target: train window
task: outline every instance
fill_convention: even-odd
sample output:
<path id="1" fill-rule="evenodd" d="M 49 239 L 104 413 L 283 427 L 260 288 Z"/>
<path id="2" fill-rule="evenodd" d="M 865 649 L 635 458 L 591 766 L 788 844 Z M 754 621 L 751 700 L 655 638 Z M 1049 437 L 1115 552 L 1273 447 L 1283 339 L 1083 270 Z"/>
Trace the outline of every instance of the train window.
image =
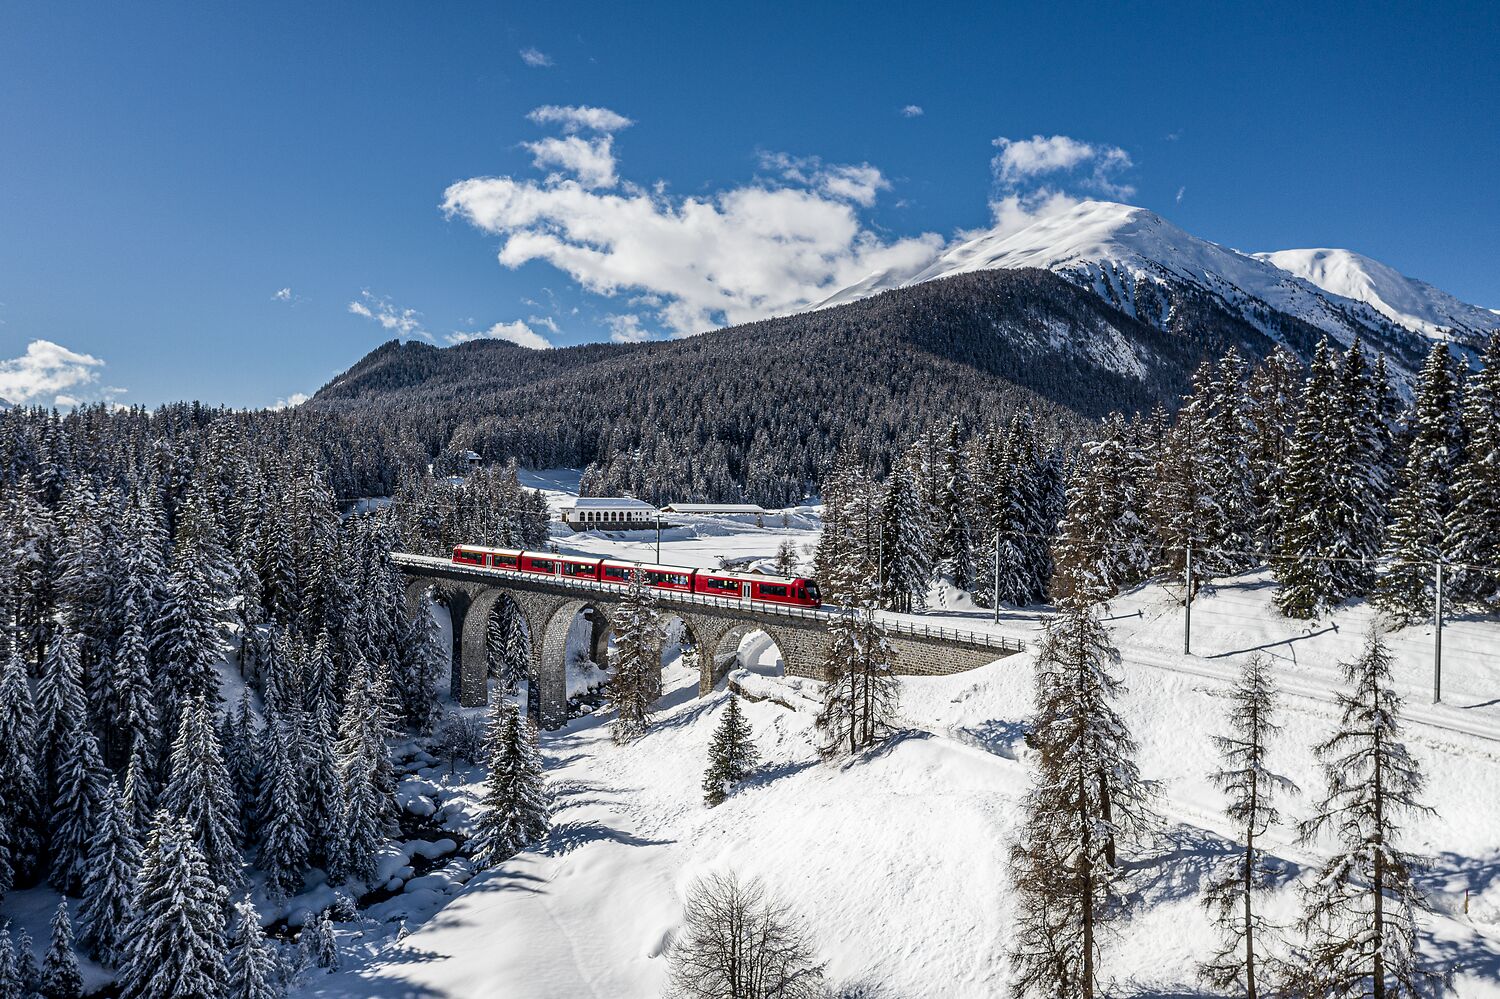
<path id="1" fill-rule="evenodd" d="M 629 577 L 629 570 L 622 567 L 604 567 L 603 574 L 606 579 L 620 581 L 628 581 Z"/>
<path id="2" fill-rule="evenodd" d="M 705 589 L 712 591 L 738 594 L 740 591 L 740 582 L 736 580 L 709 578 L 704 579 Z"/>
<path id="3" fill-rule="evenodd" d="M 531 568 L 536 571 L 553 572 L 555 567 L 553 561 L 549 560 L 535 558 L 531 560 Z"/>
<path id="4" fill-rule="evenodd" d="M 564 562 L 563 565 L 563 571 L 564 575 L 577 577 L 582 576 L 594 577 L 595 573 L 595 568 L 592 564 Z"/>
<path id="5" fill-rule="evenodd" d="M 497 567 L 514 568 L 517 566 L 518 562 L 517 556 L 507 555 L 495 555 L 494 562 Z"/>
<path id="6" fill-rule="evenodd" d="M 786 596 L 788 591 L 786 585 L 763 583 L 760 586 L 761 594 L 768 596 Z"/>

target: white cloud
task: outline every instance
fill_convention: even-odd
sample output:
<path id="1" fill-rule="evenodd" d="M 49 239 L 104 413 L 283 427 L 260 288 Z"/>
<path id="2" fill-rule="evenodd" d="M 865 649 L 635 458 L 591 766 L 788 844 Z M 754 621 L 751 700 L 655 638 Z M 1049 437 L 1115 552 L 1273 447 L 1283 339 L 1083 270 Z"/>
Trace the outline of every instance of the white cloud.
<path id="1" fill-rule="evenodd" d="M 759 156 L 760 166 L 765 169 L 777 171 L 785 181 L 817 189 L 834 198 L 849 201 L 864 207 L 872 206 L 880 191 L 889 190 L 891 186 L 879 169 L 868 164 L 849 165 L 831 164 L 825 165 L 818 156 L 794 157 L 785 153 L 762 152 Z"/>
<path id="2" fill-rule="evenodd" d="M 913 104 L 908 104 L 902 108 L 900 113 L 907 118 L 913 118 L 922 116 L 925 112 L 923 108 L 919 105 Z"/>
<path id="3" fill-rule="evenodd" d="M 534 165 L 540 169 L 555 167 L 575 175 L 579 183 L 588 188 L 607 188 L 616 185 L 615 162 L 612 149 L 612 136 L 604 135 L 594 139 L 585 139 L 575 135 L 552 137 L 523 144 L 533 155 Z"/>
<path id="4" fill-rule="evenodd" d="M 30 342 L 22 356 L 0 361 L 0 398 L 14 404 L 27 404 L 52 395 L 54 405 L 65 406 L 77 405 L 80 397 L 68 391 L 97 383 L 100 370 L 106 362 L 96 357 L 73 351 L 50 341 L 38 339 Z M 112 389 L 109 393 L 118 393 L 124 390 Z"/>
<path id="5" fill-rule="evenodd" d="M 400 336 L 416 336 L 432 342 L 432 336 L 423 328 L 419 312 L 408 308 L 399 308 L 384 296 L 375 296 L 365 289 L 359 299 L 350 302 L 347 308 L 349 312 L 379 323 L 383 328 Z"/>
<path id="6" fill-rule="evenodd" d="M 559 124 L 564 132 L 569 134 L 584 130 L 606 133 L 617 132 L 634 124 L 633 120 L 606 108 L 587 106 L 573 106 L 543 105 L 532 110 L 527 117 L 536 124 Z"/>
<path id="7" fill-rule="evenodd" d="M 518 52 L 522 61 L 528 66 L 536 68 L 545 68 L 553 66 L 552 58 L 534 47 L 525 47 Z"/>
<path id="8" fill-rule="evenodd" d="M 1135 192 L 1131 186 L 1116 183 L 1114 176 L 1133 165 L 1129 154 L 1120 147 L 1085 142 L 1061 135 L 1046 136 L 1036 135 L 1029 139 L 1017 140 L 1001 137 L 994 139 L 992 144 L 1000 150 L 991 161 L 996 182 L 1004 189 L 1012 191 L 1040 176 L 1052 174 L 1072 173 L 1085 166 L 1089 168 L 1089 174 L 1078 181 L 1083 185 L 1111 197 L 1128 197 Z"/>
<path id="9" fill-rule="evenodd" d="M 1182 202 L 1186 190 L 1185 186 L 1180 186 L 1175 195 L 1175 202 L 1179 204 Z"/>
<path id="10" fill-rule="evenodd" d="M 297 392 L 292 394 L 285 398 L 278 398 L 271 408 L 274 410 L 280 410 L 297 407 L 310 400 L 311 396 L 306 393 Z"/>
<path id="11" fill-rule="evenodd" d="M 283 287 L 275 292 L 271 297 L 275 301 L 290 302 L 293 297 L 290 287 Z"/>
<path id="12" fill-rule="evenodd" d="M 549 349 L 553 346 L 546 338 L 536 332 L 524 321 L 517 320 L 509 323 L 496 323 L 486 330 L 469 332 L 455 332 L 447 336 L 446 340 L 451 344 L 456 344 L 483 339 L 503 340 L 524 347 L 538 350 Z"/>
<path id="13" fill-rule="evenodd" d="M 544 328 L 556 335 L 561 332 L 559 326 L 553 318 L 545 316 L 530 315 L 527 320 L 530 324 Z"/>
<path id="14" fill-rule="evenodd" d="M 537 260 L 552 264 L 593 294 L 646 296 L 654 323 L 679 336 L 803 309 L 874 272 L 890 268 L 915 270 L 935 256 L 944 242 L 936 234 L 888 241 L 868 227 L 857 212 L 890 185 L 872 165 L 826 166 L 819 161 L 772 154 L 762 159 L 763 168 L 777 170 L 780 177 L 699 196 L 675 198 L 664 189 L 625 184 L 617 190 L 603 190 L 598 170 L 591 178 L 551 175 L 540 181 L 506 176 L 473 178 L 455 183 L 444 192 L 442 211 L 502 238 L 498 261 L 510 269 Z M 645 337 L 638 316 L 610 321 L 615 337 Z"/>
<path id="15" fill-rule="evenodd" d="M 644 329 L 638 316 L 629 314 L 614 314 L 606 317 L 606 322 L 611 330 L 611 341 L 618 343 L 642 343 L 652 338 L 648 330 Z"/>

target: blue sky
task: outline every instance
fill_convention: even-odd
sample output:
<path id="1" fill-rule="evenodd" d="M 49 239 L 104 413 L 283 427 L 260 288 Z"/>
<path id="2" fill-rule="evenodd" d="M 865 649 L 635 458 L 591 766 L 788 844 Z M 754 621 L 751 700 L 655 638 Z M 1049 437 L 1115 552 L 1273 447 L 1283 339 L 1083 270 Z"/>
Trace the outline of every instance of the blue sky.
<path id="1" fill-rule="evenodd" d="M 394 333 L 449 341 L 479 333 L 554 344 L 669 334 L 783 308 L 852 272 L 919 254 L 960 231 L 993 225 L 992 204 L 1045 184 L 1086 194 L 1112 191 L 1204 237 L 1246 250 L 1345 245 L 1478 304 L 1500 308 L 1500 4 L 1037 4 L 911 5 L 611 3 L 136 5 L 9 3 L 0 32 L 0 394 L 42 402 L 105 397 L 151 405 L 178 397 L 256 407 L 309 393 Z M 1068 162 L 1073 170 L 996 175 L 997 139 L 1012 139 L 1011 165 Z"/>

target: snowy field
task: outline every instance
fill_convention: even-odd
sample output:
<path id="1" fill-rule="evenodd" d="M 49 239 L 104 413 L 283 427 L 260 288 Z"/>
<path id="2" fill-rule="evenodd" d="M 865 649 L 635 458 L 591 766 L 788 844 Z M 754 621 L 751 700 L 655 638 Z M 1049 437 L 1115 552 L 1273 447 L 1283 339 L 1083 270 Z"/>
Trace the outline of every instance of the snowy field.
<path id="1" fill-rule="evenodd" d="M 557 800 L 556 826 L 547 842 L 490 873 L 452 878 L 347 928 L 343 970 L 310 979 L 304 994 L 326 996 L 647 997 L 661 995 L 684 892 L 696 875 L 712 869 L 759 877 L 802 915 L 839 985 L 866 985 L 878 997 L 985 997 L 1005 993 L 1011 901 L 1005 862 L 1026 780 L 1021 735 L 1031 704 L 1029 653 L 967 673 L 903 681 L 902 735 L 873 755 L 840 765 L 819 762 L 811 727 L 817 684 L 782 676 L 774 644 L 752 635 L 742 652 L 750 669 L 736 676 L 745 688 L 771 697 L 746 707 L 764 763 L 754 778 L 716 810 L 702 807 L 700 785 L 707 746 L 727 693 L 696 699 L 696 677 L 672 662 L 653 731 L 629 748 L 610 743 L 607 712 L 541 737 Z M 1265 837 L 1287 880 L 1270 905 L 1286 922 L 1295 914 L 1295 878 L 1317 858 L 1316 847 L 1297 846 L 1290 829 L 1322 786 L 1309 749 L 1334 728 L 1338 660 L 1354 654 L 1371 622 L 1370 612 L 1356 605 L 1316 622 L 1288 622 L 1273 611 L 1268 578 L 1255 574 L 1218 584 L 1194 603 L 1194 656 L 1183 656 L 1180 587 L 1149 585 L 1116 601 L 1109 614 L 1129 690 L 1119 705 L 1139 741 L 1142 775 L 1162 782 L 1166 829 L 1158 842 L 1129 860 L 1141 868 L 1140 889 L 1105 950 L 1112 995 L 1201 995 L 1193 964 L 1210 952 L 1214 937 L 1198 897 L 1207 871 L 1232 845 L 1206 772 L 1214 765 L 1208 739 L 1221 729 L 1222 693 L 1242 658 L 1257 651 L 1271 657 L 1284 690 L 1284 731 L 1271 762 L 1307 792 L 1287 805 L 1288 824 Z M 1445 628 L 1443 705 L 1431 705 L 1432 627 L 1414 627 L 1388 636 L 1408 705 L 1408 743 L 1427 773 L 1434 818 L 1412 823 L 1406 845 L 1433 861 L 1422 882 L 1439 914 L 1426 924 L 1424 950 L 1456 974 L 1459 995 L 1500 998 L 1500 622 L 1459 619 Z M 770 557 L 787 537 L 808 554 L 817 537 L 817 510 L 809 506 L 754 522 L 699 518 L 663 534 L 662 561 L 691 565 L 743 564 Z M 1005 611 L 998 624 L 959 594 L 934 592 L 930 617 L 1033 639 L 1044 610 Z M 468 821 L 479 772 L 438 768 L 414 774 L 413 782 L 460 828 Z M 561 550 L 654 559 L 654 533 L 574 534 L 561 527 L 553 539 Z M 532 479 L 562 503 L 577 481 L 555 473 Z M 412 932 L 396 941 L 397 919 Z"/>

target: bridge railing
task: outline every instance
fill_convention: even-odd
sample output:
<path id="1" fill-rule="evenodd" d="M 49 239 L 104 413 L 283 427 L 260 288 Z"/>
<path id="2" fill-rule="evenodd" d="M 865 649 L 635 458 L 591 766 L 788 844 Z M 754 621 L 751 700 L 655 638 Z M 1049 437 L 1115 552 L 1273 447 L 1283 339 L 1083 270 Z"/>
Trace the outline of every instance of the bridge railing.
<path id="1" fill-rule="evenodd" d="M 393 564 L 419 569 L 443 570 L 446 576 L 471 577 L 479 581 L 500 578 L 554 586 L 588 592 L 619 594 L 622 587 L 616 584 L 487 567 L 466 566 L 444 558 L 392 552 Z M 953 642 L 1008 652 L 1022 652 L 1026 644 L 1018 638 L 989 632 L 968 630 L 888 618 L 879 615 L 880 628 L 888 634 Z M 842 614 L 850 613 L 849 609 L 825 605 L 817 609 L 757 602 L 748 606 L 757 613 L 778 617 L 827 622 Z M 652 592 L 658 603 L 708 607 L 716 609 L 746 609 L 742 602 L 708 595 L 652 588 Z"/>

